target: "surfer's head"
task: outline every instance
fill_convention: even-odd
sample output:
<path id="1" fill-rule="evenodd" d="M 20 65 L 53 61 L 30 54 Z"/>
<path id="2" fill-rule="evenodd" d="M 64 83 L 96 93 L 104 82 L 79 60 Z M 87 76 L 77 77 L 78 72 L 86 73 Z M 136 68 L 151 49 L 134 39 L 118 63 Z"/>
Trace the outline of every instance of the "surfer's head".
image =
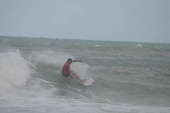
<path id="1" fill-rule="evenodd" d="M 70 58 L 68 58 L 67 62 L 72 63 L 72 59 Z"/>

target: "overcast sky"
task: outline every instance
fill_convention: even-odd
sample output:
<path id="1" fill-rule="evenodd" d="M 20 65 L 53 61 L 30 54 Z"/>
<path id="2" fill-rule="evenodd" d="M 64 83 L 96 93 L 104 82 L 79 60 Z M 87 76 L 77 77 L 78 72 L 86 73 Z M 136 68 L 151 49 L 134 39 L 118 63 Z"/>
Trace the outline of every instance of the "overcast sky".
<path id="1" fill-rule="evenodd" d="M 39 37 L 53 38 L 72 39 L 109 40 L 116 41 L 130 41 L 147 42 L 151 42 L 170 43 L 170 0 L 0 0 L 0 35 L 11 36 L 16 36 Z"/>

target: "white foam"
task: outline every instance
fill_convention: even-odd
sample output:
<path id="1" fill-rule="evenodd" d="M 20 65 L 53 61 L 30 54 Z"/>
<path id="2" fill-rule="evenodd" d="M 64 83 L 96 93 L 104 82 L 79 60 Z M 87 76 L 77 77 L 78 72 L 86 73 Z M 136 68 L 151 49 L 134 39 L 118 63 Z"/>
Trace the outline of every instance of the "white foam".
<path id="1" fill-rule="evenodd" d="M 77 72 L 75 73 L 82 77 L 83 76 L 87 76 L 88 71 L 89 67 L 90 66 L 84 63 L 78 63 L 80 62 L 76 63 L 72 63 L 71 66 L 71 70 L 73 70 L 75 72 Z"/>
<path id="2" fill-rule="evenodd" d="M 96 47 L 104 47 L 101 45 L 93 45 Z"/>
<path id="3" fill-rule="evenodd" d="M 71 54 L 65 53 L 59 53 L 59 52 L 57 53 L 53 51 L 47 50 L 44 51 L 36 53 L 38 52 L 35 52 L 31 55 L 36 56 L 37 61 L 39 62 L 43 62 L 47 64 L 54 65 L 56 66 L 61 70 L 64 64 L 67 60 L 69 58 L 75 59 L 74 58 Z M 82 76 L 86 76 L 88 71 L 89 65 L 86 64 L 82 61 L 80 64 L 79 62 L 73 63 L 71 65 L 71 70 L 72 70 L 78 74 L 78 75 Z"/>
<path id="4" fill-rule="evenodd" d="M 143 48 L 143 45 L 142 44 L 139 44 L 135 45 L 135 47 Z"/>
<path id="5" fill-rule="evenodd" d="M 36 60 L 39 62 L 43 62 L 47 64 L 58 66 L 63 66 L 67 59 L 69 58 L 73 58 L 73 56 L 69 54 L 63 53 L 57 53 L 53 51 L 49 50 L 45 50 L 41 52 L 34 52 L 33 51 L 32 56 L 36 57 Z"/>
<path id="6" fill-rule="evenodd" d="M 141 106 L 125 104 L 109 104 L 101 103 L 83 102 L 78 100 L 72 99 L 67 99 L 59 98 L 61 99 L 47 98 L 42 97 L 32 98 L 23 98 L 19 97 L 21 98 L 7 102 L 9 101 L 3 102 L 5 103 L 1 105 L 1 108 L 11 108 L 9 109 L 7 110 L 12 112 L 13 109 L 12 108 L 17 108 L 19 109 L 15 109 L 15 112 L 23 110 L 23 111 L 27 111 L 39 113 L 44 113 L 47 111 L 53 113 L 169 113 L 170 109 L 170 107 L 166 107 L 148 106 Z M 17 101 L 17 105 L 16 103 Z"/>
<path id="7" fill-rule="evenodd" d="M 32 72 L 33 72 L 29 67 L 26 62 L 26 61 L 23 57 L 22 58 L 20 53 L 19 50 L 17 50 L 15 51 L 1 52 L 0 55 L 0 93 L 4 92 L 5 91 L 10 90 L 13 86 L 17 86 L 24 85 L 29 77 L 30 77 Z"/>

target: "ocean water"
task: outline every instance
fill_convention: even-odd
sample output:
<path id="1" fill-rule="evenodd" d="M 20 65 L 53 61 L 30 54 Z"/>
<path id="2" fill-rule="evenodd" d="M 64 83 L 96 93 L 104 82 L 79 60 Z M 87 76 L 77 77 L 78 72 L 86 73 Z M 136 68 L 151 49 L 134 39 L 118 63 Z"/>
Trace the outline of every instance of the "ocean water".
<path id="1" fill-rule="evenodd" d="M 147 43 L 131 42 L 98 41 L 78 40 L 54 39 L 45 38 L 9 37 L 1 37 L 0 38 L 0 113 L 170 113 L 170 44 Z M 95 80 L 95 84 L 89 87 L 85 87 L 78 81 L 74 79 L 66 78 L 61 75 L 61 68 L 68 58 L 79 59 L 83 61 L 71 64 L 71 69 L 76 72 L 80 76 L 86 76 L 91 77 Z"/>

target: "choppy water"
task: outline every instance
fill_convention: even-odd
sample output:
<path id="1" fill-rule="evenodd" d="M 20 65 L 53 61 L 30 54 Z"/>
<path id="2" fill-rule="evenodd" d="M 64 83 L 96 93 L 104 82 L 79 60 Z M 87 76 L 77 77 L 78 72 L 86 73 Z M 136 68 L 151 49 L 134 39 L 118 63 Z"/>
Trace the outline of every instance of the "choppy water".
<path id="1" fill-rule="evenodd" d="M 170 44 L 143 43 L 127 42 L 96 41 L 70 40 L 37 38 L 0 37 L 0 113 L 62 113 L 116 113 L 170 113 Z M 79 81 L 68 78 L 61 77 L 61 69 L 67 58 L 80 59 L 84 60 L 80 63 L 72 63 L 71 68 L 81 76 L 87 76 L 91 77 L 96 81 L 94 85 L 90 87 L 84 87 Z"/>

